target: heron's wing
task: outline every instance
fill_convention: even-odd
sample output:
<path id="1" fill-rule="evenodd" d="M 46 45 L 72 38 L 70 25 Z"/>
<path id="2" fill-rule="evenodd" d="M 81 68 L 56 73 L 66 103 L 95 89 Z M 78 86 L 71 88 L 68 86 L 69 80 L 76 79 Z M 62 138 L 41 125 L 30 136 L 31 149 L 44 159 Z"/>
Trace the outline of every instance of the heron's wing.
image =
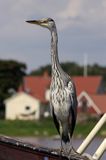
<path id="1" fill-rule="evenodd" d="M 71 90 L 69 95 L 70 103 L 69 112 L 69 116 L 68 121 L 69 119 L 69 125 L 70 135 L 72 136 L 75 126 L 76 122 L 77 112 L 77 101 L 76 90 L 74 84 L 73 85 L 73 93 Z"/>
<path id="2" fill-rule="evenodd" d="M 70 106 L 69 116 L 68 120 L 69 128 L 70 136 L 72 137 L 75 126 L 76 122 L 76 116 L 74 110 L 72 106 Z"/>
<path id="3" fill-rule="evenodd" d="M 59 123 L 54 112 L 54 109 L 52 105 L 52 114 L 54 122 L 54 123 L 59 134 L 60 134 L 59 125 Z"/>

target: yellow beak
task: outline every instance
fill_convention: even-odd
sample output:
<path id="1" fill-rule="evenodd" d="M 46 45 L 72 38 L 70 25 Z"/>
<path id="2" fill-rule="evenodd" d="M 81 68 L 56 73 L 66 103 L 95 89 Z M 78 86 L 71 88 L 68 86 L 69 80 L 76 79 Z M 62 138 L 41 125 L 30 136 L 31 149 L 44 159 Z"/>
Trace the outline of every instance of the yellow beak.
<path id="1" fill-rule="evenodd" d="M 41 21 L 39 20 L 27 20 L 29 21 L 25 21 L 28 23 L 40 25 L 41 23 Z"/>
<path id="2" fill-rule="evenodd" d="M 43 27 L 47 27 L 48 29 L 48 24 L 46 20 L 44 19 L 40 20 L 29 20 L 25 22 L 29 23 L 39 25 Z"/>

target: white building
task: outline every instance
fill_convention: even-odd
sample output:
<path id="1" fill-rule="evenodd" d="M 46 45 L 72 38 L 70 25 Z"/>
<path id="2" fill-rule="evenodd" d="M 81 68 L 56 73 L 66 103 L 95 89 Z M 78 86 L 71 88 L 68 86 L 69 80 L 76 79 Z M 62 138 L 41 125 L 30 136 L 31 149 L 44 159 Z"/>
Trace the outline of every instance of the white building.
<path id="1" fill-rule="evenodd" d="M 11 97 L 6 100 L 5 100 L 4 104 L 5 102 L 5 119 L 15 120 L 16 119 L 22 119 L 24 120 L 29 119 L 33 120 L 31 119 L 39 119 L 40 117 L 40 103 L 38 99 L 36 99 L 29 95 L 23 92 L 19 92 L 21 93 L 18 93 Z"/>

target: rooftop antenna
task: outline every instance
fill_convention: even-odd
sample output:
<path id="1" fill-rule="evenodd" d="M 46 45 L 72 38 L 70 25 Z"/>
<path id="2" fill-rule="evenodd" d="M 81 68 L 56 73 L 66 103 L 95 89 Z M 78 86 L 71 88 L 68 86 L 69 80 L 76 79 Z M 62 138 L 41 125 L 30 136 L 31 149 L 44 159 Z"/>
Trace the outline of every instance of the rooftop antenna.
<path id="1" fill-rule="evenodd" d="M 88 65 L 88 56 L 85 52 L 84 57 L 84 66 L 83 75 L 84 77 L 88 76 L 88 67 L 87 69 Z"/>

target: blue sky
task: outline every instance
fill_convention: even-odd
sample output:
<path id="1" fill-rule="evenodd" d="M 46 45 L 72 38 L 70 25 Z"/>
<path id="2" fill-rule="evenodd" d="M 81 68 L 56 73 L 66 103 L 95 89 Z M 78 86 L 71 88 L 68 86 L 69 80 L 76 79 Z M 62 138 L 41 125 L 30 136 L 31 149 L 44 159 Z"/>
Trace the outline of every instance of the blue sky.
<path id="1" fill-rule="evenodd" d="M 78 64 L 83 64 L 84 60 L 84 55 L 86 54 L 88 58 L 88 63 L 92 64 L 94 63 L 98 63 L 106 66 L 106 6 L 106 0 L 61 0 L 61 2 L 56 0 L 0 0 L 0 59 L 14 59 L 26 63 L 28 67 L 28 71 L 36 69 L 40 66 L 47 64 L 51 62 L 50 57 L 50 34 L 48 30 L 35 25 L 31 25 L 25 22 L 25 20 L 34 19 L 38 19 L 42 18 L 49 17 L 53 18 L 56 22 L 58 31 L 59 44 L 59 58 L 61 62 L 70 61 L 74 61 L 80 63 Z"/>

